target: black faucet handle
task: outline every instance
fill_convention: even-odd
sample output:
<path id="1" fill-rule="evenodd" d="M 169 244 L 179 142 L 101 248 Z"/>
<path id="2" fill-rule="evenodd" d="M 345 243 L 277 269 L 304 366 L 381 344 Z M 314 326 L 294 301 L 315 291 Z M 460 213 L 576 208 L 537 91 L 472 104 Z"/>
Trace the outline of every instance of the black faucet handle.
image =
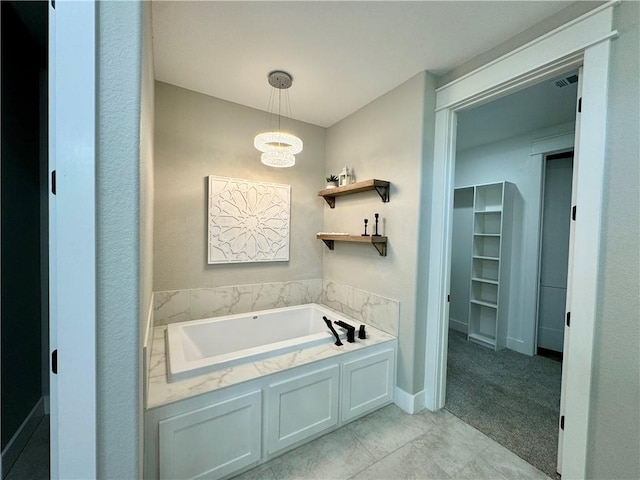
<path id="1" fill-rule="evenodd" d="M 365 325 L 360 325 L 359 329 L 358 338 L 361 339 L 366 339 Z"/>
<path id="2" fill-rule="evenodd" d="M 335 337 L 336 339 L 335 345 L 338 346 L 342 346 L 343 344 L 340 339 L 338 334 L 334 328 L 333 327 L 331 321 L 325 316 L 322 317 L 322 318 Z"/>
<path id="3" fill-rule="evenodd" d="M 339 320 L 340 321 L 334 321 L 334 323 L 343 328 L 347 330 L 347 340 L 350 344 L 355 342 L 355 327 L 343 321 Z"/>

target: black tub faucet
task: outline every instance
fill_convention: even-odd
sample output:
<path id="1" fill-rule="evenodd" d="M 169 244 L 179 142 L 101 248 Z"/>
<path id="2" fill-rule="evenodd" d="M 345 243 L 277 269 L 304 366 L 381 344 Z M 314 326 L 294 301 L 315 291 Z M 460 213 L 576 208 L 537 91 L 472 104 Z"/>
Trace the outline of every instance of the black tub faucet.
<path id="1" fill-rule="evenodd" d="M 347 323 L 340 320 L 339 321 L 335 321 L 334 323 L 343 328 L 347 330 L 347 339 L 348 343 L 354 343 L 355 341 L 355 327 Z"/>
<path id="2" fill-rule="evenodd" d="M 322 318 L 335 337 L 336 339 L 335 345 L 338 346 L 342 346 L 343 344 L 340 339 L 338 334 L 332 325 L 331 320 L 327 319 L 327 318 L 328 317 L 324 316 Z"/>

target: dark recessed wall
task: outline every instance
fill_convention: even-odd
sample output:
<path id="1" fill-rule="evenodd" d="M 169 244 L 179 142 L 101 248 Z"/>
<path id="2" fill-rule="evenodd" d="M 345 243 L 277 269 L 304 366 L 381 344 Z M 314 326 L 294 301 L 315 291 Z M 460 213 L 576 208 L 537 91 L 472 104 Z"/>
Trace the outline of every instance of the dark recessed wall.
<path id="1" fill-rule="evenodd" d="M 1 443 L 4 448 L 43 394 L 43 365 L 42 344 L 48 340 L 44 337 L 41 307 L 42 270 L 40 262 L 47 262 L 47 258 L 41 258 L 40 240 L 41 234 L 40 170 L 41 166 L 40 78 L 43 59 L 43 49 L 37 45 L 11 3 L 1 2 L 2 67 L 1 116 L 2 125 L 1 146 L 1 353 Z"/>

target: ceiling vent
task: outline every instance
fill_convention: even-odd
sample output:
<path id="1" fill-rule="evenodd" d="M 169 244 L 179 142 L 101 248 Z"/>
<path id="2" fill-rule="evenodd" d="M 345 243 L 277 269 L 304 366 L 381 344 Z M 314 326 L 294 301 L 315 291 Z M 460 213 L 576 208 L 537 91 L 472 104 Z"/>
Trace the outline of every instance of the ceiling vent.
<path id="1" fill-rule="evenodd" d="M 578 75 L 574 74 L 563 78 L 557 79 L 552 81 L 553 85 L 554 85 L 559 88 L 562 88 L 578 82 Z"/>

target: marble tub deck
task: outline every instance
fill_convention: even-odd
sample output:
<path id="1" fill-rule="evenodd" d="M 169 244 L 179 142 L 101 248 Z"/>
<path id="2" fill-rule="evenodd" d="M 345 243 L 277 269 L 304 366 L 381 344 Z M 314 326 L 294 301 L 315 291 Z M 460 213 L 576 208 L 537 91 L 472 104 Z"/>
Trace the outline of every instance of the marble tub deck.
<path id="1" fill-rule="evenodd" d="M 343 346 L 338 347 L 330 343 L 262 360 L 220 370 L 204 375 L 171 383 L 167 382 L 166 369 L 165 332 L 167 327 L 163 325 L 154 328 L 149 363 L 149 382 L 147 398 L 147 409 L 154 408 L 218 389 L 228 387 L 246 381 L 341 354 L 385 342 L 394 341 L 395 337 L 369 325 L 366 326 L 367 338 L 363 340 L 357 339 L 355 343 L 344 342 Z"/>

